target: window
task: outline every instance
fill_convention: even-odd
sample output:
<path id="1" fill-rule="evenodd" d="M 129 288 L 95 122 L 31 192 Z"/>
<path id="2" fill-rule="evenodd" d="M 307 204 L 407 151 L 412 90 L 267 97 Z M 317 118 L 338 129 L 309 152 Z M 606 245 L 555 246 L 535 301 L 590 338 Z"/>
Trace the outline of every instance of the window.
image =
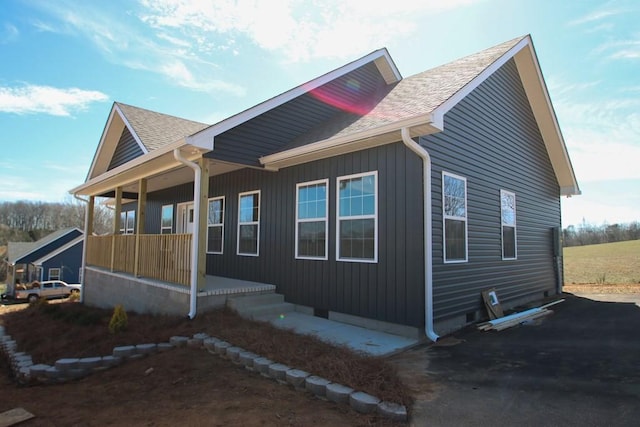
<path id="1" fill-rule="evenodd" d="M 242 255 L 259 256 L 259 228 L 260 206 L 260 191 L 254 191 L 239 194 L 239 209 L 237 255 Z"/>
<path id="2" fill-rule="evenodd" d="M 223 196 L 209 199 L 208 204 L 207 237 L 207 253 L 222 254 L 223 252 L 224 228 L 224 220 L 225 200 Z"/>
<path id="3" fill-rule="evenodd" d="M 345 261 L 377 262 L 377 171 L 337 178 L 337 222 L 337 259 Z"/>
<path id="4" fill-rule="evenodd" d="M 467 262 L 467 209 L 466 186 L 466 178 L 443 172 L 443 198 L 444 262 Z"/>
<path id="5" fill-rule="evenodd" d="M 49 268 L 48 271 L 48 280 L 59 280 L 60 278 L 60 268 Z"/>
<path id="6" fill-rule="evenodd" d="M 161 212 L 161 234 L 171 234 L 173 230 L 173 205 L 163 205 Z"/>
<path id="7" fill-rule="evenodd" d="M 120 229 L 120 234 L 133 234 L 135 229 L 135 211 L 131 210 L 129 211 L 125 211 L 121 212 Z"/>
<path id="8" fill-rule="evenodd" d="M 504 260 L 517 259 L 516 236 L 516 197 L 514 193 L 503 190 L 500 191 L 501 207 L 502 242 L 502 257 Z"/>
<path id="9" fill-rule="evenodd" d="M 296 258 L 311 259 L 328 259 L 327 235 L 328 231 L 328 196 L 327 192 L 328 184 L 328 180 L 323 180 L 297 184 L 296 189 L 296 227 L 295 231 L 296 241 Z"/>

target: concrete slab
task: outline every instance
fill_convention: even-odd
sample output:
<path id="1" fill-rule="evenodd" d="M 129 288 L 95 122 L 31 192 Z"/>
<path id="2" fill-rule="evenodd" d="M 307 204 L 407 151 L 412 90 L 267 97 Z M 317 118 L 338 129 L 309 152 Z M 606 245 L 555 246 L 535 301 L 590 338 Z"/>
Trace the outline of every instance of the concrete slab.
<path id="1" fill-rule="evenodd" d="M 289 312 L 279 316 L 267 315 L 257 317 L 257 320 L 267 321 L 277 327 L 292 330 L 297 333 L 313 335 L 326 342 L 339 345 L 344 345 L 356 351 L 375 356 L 383 356 L 392 354 L 415 345 L 419 340 L 372 330 L 298 312 Z"/>

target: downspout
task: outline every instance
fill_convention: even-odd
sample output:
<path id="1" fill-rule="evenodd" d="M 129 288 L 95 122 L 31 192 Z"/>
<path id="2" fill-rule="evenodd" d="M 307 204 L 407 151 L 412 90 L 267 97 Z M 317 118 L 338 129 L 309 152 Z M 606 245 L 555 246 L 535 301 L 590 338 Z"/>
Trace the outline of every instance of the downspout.
<path id="1" fill-rule="evenodd" d="M 198 262 L 199 234 L 200 218 L 200 188 L 202 172 L 201 168 L 197 163 L 190 161 L 183 157 L 179 149 L 177 147 L 173 152 L 176 160 L 189 167 L 194 170 L 194 223 L 196 226 L 192 238 L 191 263 L 190 292 L 190 310 L 188 314 L 189 319 L 193 319 L 196 315 L 197 307 Z"/>
<path id="2" fill-rule="evenodd" d="M 402 140 L 405 145 L 422 159 L 423 163 L 423 170 L 424 206 L 423 210 L 424 214 L 423 222 L 424 226 L 424 230 L 425 282 L 425 333 L 428 338 L 433 341 L 437 341 L 439 337 L 434 330 L 433 319 L 433 290 L 432 267 L 432 214 L 431 191 L 431 159 L 429 154 L 426 149 L 414 141 L 410 136 L 408 128 L 402 128 L 401 131 Z"/>
<path id="3" fill-rule="evenodd" d="M 87 247 L 89 224 L 88 225 L 89 209 L 89 200 L 80 197 L 76 194 L 73 194 L 74 198 L 81 202 L 85 203 L 84 233 L 83 245 L 82 254 L 81 264 L 82 274 L 82 279 L 80 283 L 81 287 L 80 298 L 80 303 L 84 303 L 84 286 L 86 274 L 86 267 Z"/>

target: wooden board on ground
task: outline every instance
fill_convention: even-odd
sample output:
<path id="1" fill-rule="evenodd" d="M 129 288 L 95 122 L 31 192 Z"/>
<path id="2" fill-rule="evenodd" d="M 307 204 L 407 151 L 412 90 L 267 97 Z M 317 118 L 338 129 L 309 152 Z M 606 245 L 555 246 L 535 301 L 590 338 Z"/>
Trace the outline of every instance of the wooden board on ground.
<path id="1" fill-rule="evenodd" d="M 30 419 L 35 417 L 34 415 L 22 408 L 16 408 L 0 413 L 0 427 L 8 427 Z"/>
<path id="2" fill-rule="evenodd" d="M 495 287 L 494 288 L 482 291 L 482 297 L 486 306 L 489 317 L 491 320 L 503 317 L 504 315 L 503 310 L 498 299 Z"/>

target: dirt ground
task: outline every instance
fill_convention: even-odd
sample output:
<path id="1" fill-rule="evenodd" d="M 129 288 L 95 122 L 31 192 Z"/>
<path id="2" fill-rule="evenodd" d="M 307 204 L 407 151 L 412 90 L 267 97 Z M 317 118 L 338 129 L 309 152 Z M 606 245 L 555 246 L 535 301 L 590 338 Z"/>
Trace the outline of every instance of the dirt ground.
<path id="1" fill-rule="evenodd" d="M 199 426 L 232 425 L 255 426 L 287 425 L 386 426 L 394 423 L 374 415 L 359 414 L 347 407 L 318 399 L 312 395 L 275 382 L 202 350 L 184 348 L 128 362 L 118 367 L 67 384 L 19 386 L 7 375 L 9 371 L 4 361 L 0 378 L 0 413 L 20 406 L 37 416 L 21 425 L 28 426 L 93 426 L 116 425 L 139 426 Z M 202 316 L 196 324 L 182 320 L 129 315 L 129 339 L 122 336 L 94 335 L 89 331 L 101 330 L 108 319 L 66 314 L 74 321 L 49 320 L 49 327 L 18 337 L 25 329 L 15 325 L 44 324 L 43 311 L 61 312 L 52 303 L 47 308 L 27 307 L 23 304 L 0 307 L 0 321 L 20 344 L 20 350 L 31 351 L 35 361 L 52 363 L 59 358 L 109 354 L 116 345 L 166 341 L 173 335 L 189 336 L 196 332 L 207 332 L 204 324 L 215 319 Z M 384 360 L 359 357 L 283 331 L 264 332 L 265 325 L 245 324 L 231 313 L 217 313 L 211 335 L 230 340 L 222 330 L 234 338 L 233 343 L 279 361 L 276 352 L 290 353 L 290 359 L 281 362 L 303 369 L 309 368 L 295 364 L 306 358 L 318 369 L 319 362 L 331 371 L 350 371 L 351 381 L 362 381 L 379 388 L 379 393 L 393 393 L 401 400 L 409 400 L 408 393 Z M 79 304 L 60 304 L 74 313 Z M 77 323 L 97 321 L 98 325 L 82 327 Z M 354 365 L 363 365 L 365 370 L 358 373 Z M 151 319 L 157 324 L 153 327 L 149 325 Z"/>

